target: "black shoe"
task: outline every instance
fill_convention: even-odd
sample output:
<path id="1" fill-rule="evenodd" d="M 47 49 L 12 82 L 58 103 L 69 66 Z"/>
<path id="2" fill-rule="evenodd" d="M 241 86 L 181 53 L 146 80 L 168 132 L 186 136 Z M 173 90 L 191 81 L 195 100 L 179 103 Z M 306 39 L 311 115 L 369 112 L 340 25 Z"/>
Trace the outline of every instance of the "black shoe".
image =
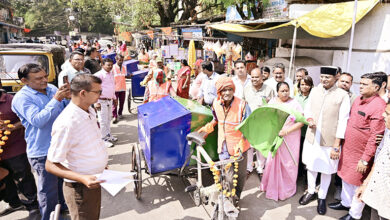
<path id="1" fill-rule="evenodd" d="M 16 211 L 25 209 L 25 207 L 24 206 L 20 204 L 20 205 L 16 207 L 11 207 L 13 206 L 7 205 L 6 208 L 2 211 L 0 213 L 0 217 L 3 216 L 5 216 Z"/>
<path id="2" fill-rule="evenodd" d="M 324 199 L 318 199 L 317 211 L 319 215 L 325 215 L 326 213 L 326 200 Z"/>
<path id="3" fill-rule="evenodd" d="M 308 192 L 302 196 L 299 200 L 299 204 L 302 205 L 306 205 L 310 202 L 316 199 L 316 194 L 309 194 Z"/>
<path id="4" fill-rule="evenodd" d="M 340 220 L 357 220 L 355 219 L 350 215 L 348 214 L 340 218 L 338 219 Z"/>
<path id="5" fill-rule="evenodd" d="M 334 210 L 344 210 L 348 211 L 349 209 L 349 208 L 342 205 L 341 202 L 334 202 L 336 203 L 332 203 L 328 204 L 328 207 Z"/>

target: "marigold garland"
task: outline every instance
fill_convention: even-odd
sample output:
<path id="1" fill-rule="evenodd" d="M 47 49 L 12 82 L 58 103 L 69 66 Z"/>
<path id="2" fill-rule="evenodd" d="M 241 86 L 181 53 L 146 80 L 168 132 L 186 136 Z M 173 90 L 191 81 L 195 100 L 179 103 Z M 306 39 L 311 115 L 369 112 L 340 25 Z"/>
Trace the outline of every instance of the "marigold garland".
<path id="1" fill-rule="evenodd" d="M 233 156 L 229 157 L 234 160 L 234 166 L 233 183 L 233 187 L 231 191 L 230 192 L 221 185 L 220 180 L 221 176 L 221 172 L 215 168 L 215 164 L 212 160 L 209 164 L 210 166 L 210 170 L 213 174 L 214 181 L 219 191 L 223 193 L 226 197 L 234 197 L 236 194 L 236 188 L 238 181 L 238 168 L 239 164 L 237 161 L 238 157 Z M 232 165 L 232 163 L 229 163 L 225 165 L 225 172 L 229 172 L 228 171 Z"/>
<path id="2" fill-rule="evenodd" d="M 1 137 L 0 144 L 0 154 L 4 152 L 3 147 L 6 143 L 7 140 L 9 139 L 8 136 L 9 135 L 11 134 L 11 131 L 7 129 L 15 128 L 14 127 L 14 125 L 10 123 L 10 120 L 0 120 L 0 125 L 4 125 L 6 125 L 6 127 L 4 130 L 4 126 L 0 129 L 0 139 Z M 1 161 L 1 156 L 0 159 Z"/>

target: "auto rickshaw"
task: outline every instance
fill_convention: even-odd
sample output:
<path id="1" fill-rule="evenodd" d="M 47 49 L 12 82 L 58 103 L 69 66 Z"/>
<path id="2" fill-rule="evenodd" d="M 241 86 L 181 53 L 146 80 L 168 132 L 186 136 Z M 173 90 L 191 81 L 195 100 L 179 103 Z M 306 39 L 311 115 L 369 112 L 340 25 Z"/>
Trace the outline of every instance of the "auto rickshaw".
<path id="1" fill-rule="evenodd" d="M 3 87 L 7 92 L 11 93 L 15 93 L 21 89 L 23 85 L 18 76 L 17 72 L 20 67 L 25 64 L 30 63 L 36 63 L 41 65 L 45 70 L 48 75 L 48 81 L 53 84 L 57 86 L 57 77 L 61 70 L 61 66 L 65 61 L 65 48 L 57 45 L 47 44 L 39 44 L 29 43 L 27 44 L 0 44 L 0 76 L 2 83 Z"/>

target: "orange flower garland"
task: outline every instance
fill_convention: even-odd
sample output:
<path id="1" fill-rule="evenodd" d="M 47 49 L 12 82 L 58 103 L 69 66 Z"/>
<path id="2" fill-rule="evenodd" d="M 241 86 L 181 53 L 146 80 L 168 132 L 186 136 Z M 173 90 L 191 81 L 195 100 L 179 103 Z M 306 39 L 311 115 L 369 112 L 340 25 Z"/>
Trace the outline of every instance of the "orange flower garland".
<path id="1" fill-rule="evenodd" d="M 239 164 L 237 161 L 238 157 L 231 156 L 231 159 L 235 160 L 234 165 L 233 186 L 232 190 L 230 192 L 222 186 L 220 182 L 220 178 L 221 172 L 215 168 L 215 164 L 214 162 L 210 162 L 209 164 L 210 166 L 210 170 L 213 174 L 214 181 L 219 191 L 223 193 L 226 197 L 234 197 L 236 194 L 236 188 L 238 180 L 237 181 L 238 175 L 238 168 Z M 225 172 L 227 172 L 233 164 L 229 163 L 225 165 Z"/>

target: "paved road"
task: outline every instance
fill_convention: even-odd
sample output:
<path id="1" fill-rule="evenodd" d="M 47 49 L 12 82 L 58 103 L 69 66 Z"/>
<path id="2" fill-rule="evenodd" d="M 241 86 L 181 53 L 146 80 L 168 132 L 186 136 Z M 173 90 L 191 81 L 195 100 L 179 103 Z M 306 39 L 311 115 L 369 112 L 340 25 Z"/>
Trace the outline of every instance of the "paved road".
<path id="1" fill-rule="evenodd" d="M 118 194 L 114 198 L 102 189 L 102 198 L 101 219 L 143 219 L 147 220 L 154 219 L 186 219 L 190 220 L 205 219 L 209 219 L 210 205 L 203 207 L 196 207 L 188 194 L 184 192 L 184 185 L 181 179 L 175 176 L 168 176 L 165 175 L 152 178 L 146 178 L 143 182 L 142 200 L 137 201 L 134 196 L 132 183 L 130 184 Z M 259 179 L 255 173 L 249 177 L 242 196 L 241 206 L 242 210 L 238 219 L 270 219 L 274 220 L 291 219 L 299 220 L 304 219 L 314 219 L 319 220 L 336 219 L 346 214 L 346 211 L 338 211 L 328 210 L 327 216 L 319 216 L 316 211 L 316 206 L 317 202 L 315 201 L 306 206 L 300 206 L 298 203 L 299 198 L 302 194 L 305 187 L 301 179 L 298 183 L 298 191 L 295 196 L 285 201 L 276 202 L 271 200 L 266 199 L 264 193 L 259 191 Z M 125 118 L 112 127 L 113 134 L 120 139 L 113 148 L 108 149 L 109 155 L 109 169 L 123 171 L 130 171 L 131 144 L 136 143 L 138 138 L 137 131 L 137 116 L 134 114 L 130 114 L 125 109 Z M 19 211 L 2 218 L 3 220 L 27 219 L 28 211 Z M 329 191 L 328 202 L 333 202 L 333 186 Z M 0 210 L 4 209 L 5 203 L 0 201 Z"/>

